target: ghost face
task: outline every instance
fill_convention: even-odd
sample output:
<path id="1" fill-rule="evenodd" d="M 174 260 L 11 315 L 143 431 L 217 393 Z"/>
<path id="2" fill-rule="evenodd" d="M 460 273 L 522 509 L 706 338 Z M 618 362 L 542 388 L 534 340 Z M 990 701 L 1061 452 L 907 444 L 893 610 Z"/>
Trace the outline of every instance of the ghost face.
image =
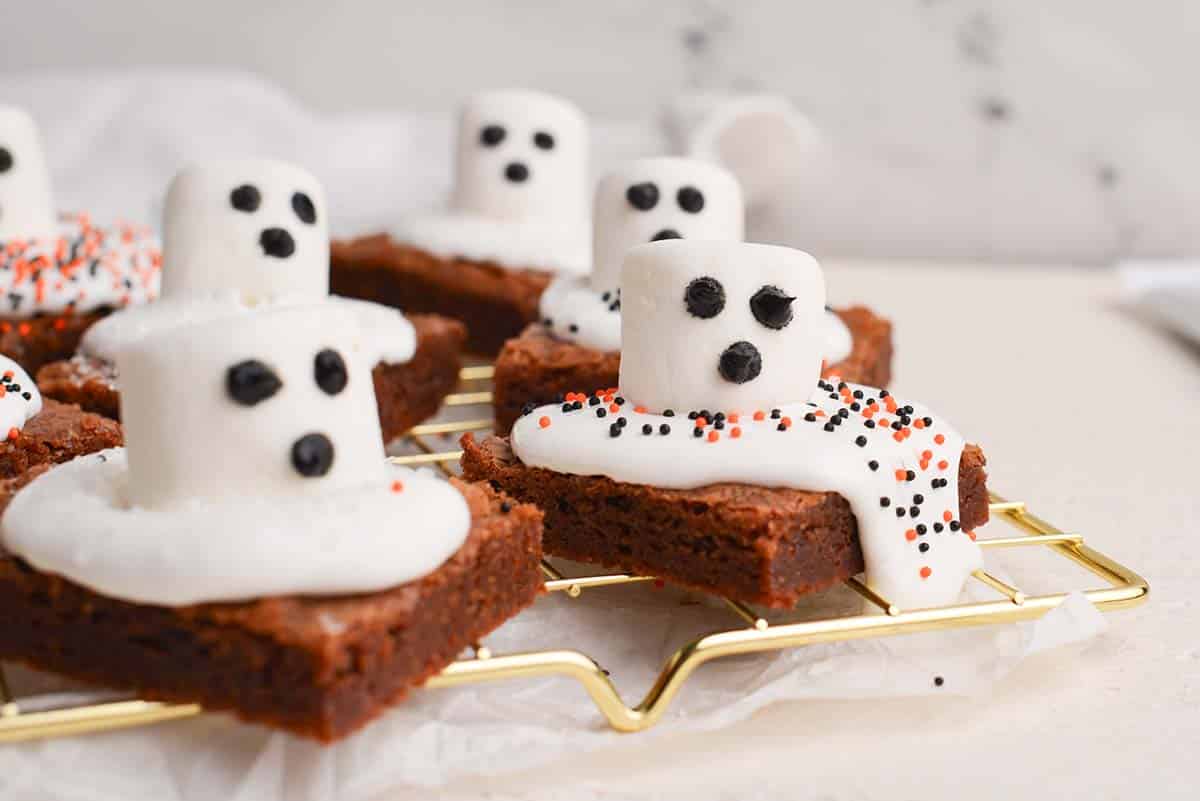
<path id="1" fill-rule="evenodd" d="M 142 340 L 117 357 L 122 379 L 122 404 L 131 474 L 130 493 L 135 504 L 160 508 L 205 499 L 322 491 L 383 477 L 385 460 L 369 365 L 360 347 L 361 334 L 353 317 L 335 307 L 321 303 L 272 309 L 230 319 L 187 326 Z"/>
<path id="2" fill-rule="evenodd" d="M 588 134 L 586 120 L 576 107 L 555 97 L 530 91 L 507 90 L 484 93 L 471 99 L 462 112 L 459 125 L 453 209 L 457 212 L 513 221 L 567 220 L 575 224 L 586 219 Z"/>
<path id="3" fill-rule="evenodd" d="M 628 251 L 635 246 L 647 242 L 681 238 L 720 241 L 740 241 L 744 235 L 744 212 L 740 187 L 732 174 L 714 164 L 683 158 L 655 158 L 632 161 L 603 178 L 597 188 L 593 213 L 593 287 L 603 292 L 618 289 L 621 266 Z"/>
<path id="4" fill-rule="evenodd" d="M 207 163 L 184 170 L 173 180 L 167 195 L 164 224 L 163 298 L 236 291 L 246 303 L 258 303 L 287 296 L 318 298 L 328 294 L 329 251 L 326 204 L 322 188 L 313 176 L 292 165 L 264 160 Z"/>
<path id="5" fill-rule="evenodd" d="M 826 292 L 820 267 L 810 255 L 790 248 L 748 243 L 672 240 L 638 246 L 629 252 L 622 271 L 622 355 L 619 384 L 627 400 L 652 410 L 751 412 L 809 399 L 819 377 L 824 343 L 821 326 Z"/>
<path id="6" fill-rule="evenodd" d="M 52 202 L 49 173 L 43 153 L 39 134 L 33 119 L 24 111 L 14 107 L 0 106 L 0 242 L 53 238 L 56 234 L 55 215 Z"/>

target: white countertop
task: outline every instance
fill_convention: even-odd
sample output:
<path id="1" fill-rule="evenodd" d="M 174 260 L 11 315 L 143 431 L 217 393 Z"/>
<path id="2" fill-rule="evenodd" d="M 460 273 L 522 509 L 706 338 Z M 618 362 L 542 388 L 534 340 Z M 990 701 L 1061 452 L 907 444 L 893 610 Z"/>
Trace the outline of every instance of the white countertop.
<path id="1" fill-rule="evenodd" d="M 896 322 L 895 388 L 932 404 L 987 450 L 994 490 L 1029 502 L 1031 509 L 1139 572 L 1151 582 L 1151 600 L 1136 609 L 1111 613 L 1109 631 L 1081 648 L 1056 650 L 1025 662 L 987 697 L 792 703 L 775 706 L 739 725 L 714 733 L 647 739 L 632 735 L 617 748 L 498 780 L 458 782 L 440 794 L 424 792 L 387 798 L 641 798 L 747 799 L 764 798 L 876 799 L 1151 798 L 1195 798 L 1200 764 L 1193 751 L 1200 738 L 1200 609 L 1187 593 L 1200 575 L 1200 480 L 1189 456 L 1200 444 L 1200 351 L 1144 324 L 1117 306 L 1115 281 L 1107 274 L 1058 268 L 889 265 L 830 266 L 827 273 L 833 303 L 862 300 Z"/>

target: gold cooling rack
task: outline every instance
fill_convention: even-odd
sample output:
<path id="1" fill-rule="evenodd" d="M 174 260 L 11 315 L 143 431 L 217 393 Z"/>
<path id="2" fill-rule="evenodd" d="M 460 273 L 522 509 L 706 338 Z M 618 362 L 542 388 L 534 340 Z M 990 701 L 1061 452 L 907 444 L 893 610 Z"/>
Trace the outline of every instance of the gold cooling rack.
<path id="1" fill-rule="evenodd" d="M 665 662 L 653 686 L 636 706 L 628 706 L 605 671 L 589 656 L 576 650 L 549 650 L 499 655 L 478 644 L 471 657 L 455 661 L 425 686 L 442 689 L 479 682 L 549 675 L 567 676 L 579 682 L 612 728 L 630 733 L 656 724 L 693 671 L 708 662 L 730 656 L 799 647 L 812 644 L 1030 620 L 1039 617 L 1065 600 L 1071 591 L 1080 591 L 1101 611 L 1130 607 L 1144 601 L 1150 588 L 1141 576 L 1085 544 L 1082 535 L 1063 531 L 1029 512 L 1024 503 L 991 495 L 991 518 L 1014 528 L 1013 535 L 979 539 L 985 549 L 1034 548 L 1083 567 L 1103 583 L 1095 588 L 1064 587 L 1052 593 L 1031 595 L 985 571 L 976 571 L 974 578 L 996 592 L 994 600 L 903 612 L 854 577 L 846 584 L 880 611 L 796 622 L 769 622 L 746 605 L 723 598 L 731 619 L 728 627 L 686 643 Z M 72 735 L 153 723 L 198 714 L 200 706 L 125 700 L 29 711 L 10 693 L 0 665 L 0 742 Z M 392 458 L 399 464 L 432 464 L 451 475 L 462 451 L 445 450 L 447 436 L 491 428 L 491 366 L 464 367 L 460 391 L 446 398 L 446 417 L 454 420 L 417 426 L 407 436 L 410 454 Z M 584 592 L 654 580 L 647 576 L 599 573 L 568 577 L 544 561 L 545 589 L 576 598 Z"/>

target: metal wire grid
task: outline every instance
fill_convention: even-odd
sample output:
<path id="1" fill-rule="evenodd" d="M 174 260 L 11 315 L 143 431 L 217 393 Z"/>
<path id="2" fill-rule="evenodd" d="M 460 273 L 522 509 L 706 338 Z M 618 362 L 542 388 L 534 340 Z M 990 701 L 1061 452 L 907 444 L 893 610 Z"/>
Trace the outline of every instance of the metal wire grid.
<path id="1" fill-rule="evenodd" d="M 580 682 L 612 729 L 628 732 L 643 730 L 658 722 L 690 675 L 705 663 L 727 657 L 839 641 L 1030 620 L 1039 617 L 1063 602 L 1077 587 L 1065 587 L 1050 593 L 1030 594 L 981 569 L 972 576 L 997 594 L 994 600 L 904 611 L 854 577 L 845 583 L 878 611 L 793 622 L 770 622 L 743 602 L 721 599 L 735 622 L 728 628 L 691 640 L 666 660 L 652 686 L 637 704 L 629 706 L 605 671 L 592 658 L 577 650 L 548 650 L 496 655 L 483 645 L 475 645 L 471 657 L 457 660 L 427 682 L 426 688 L 447 688 L 480 682 L 550 675 L 564 676 Z M 1030 512 L 1022 501 L 1009 501 L 992 494 L 990 506 L 991 517 L 1016 529 L 1014 535 L 978 539 L 984 550 L 1035 547 L 1081 566 L 1104 583 L 1081 593 L 1101 611 L 1127 608 L 1146 600 L 1150 587 L 1140 575 L 1085 544 L 1082 534 L 1067 533 Z M 53 709 L 24 709 L 10 691 L 0 665 L 0 742 L 63 736 L 141 725 L 195 715 L 202 711 L 198 705 L 123 700 Z M 391 458 L 397 464 L 434 466 L 452 476 L 462 453 L 433 438 L 491 429 L 491 392 L 485 383 L 493 377 L 492 366 L 480 365 L 462 369 L 460 391 L 447 397 L 444 404 L 451 413 L 471 412 L 470 418 L 415 426 L 406 437 L 411 452 Z M 550 563 L 542 562 L 546 590 L 577 598 L 584 592 L 655 580 L 649 576 L 599 573 L 567 577 Z"/>

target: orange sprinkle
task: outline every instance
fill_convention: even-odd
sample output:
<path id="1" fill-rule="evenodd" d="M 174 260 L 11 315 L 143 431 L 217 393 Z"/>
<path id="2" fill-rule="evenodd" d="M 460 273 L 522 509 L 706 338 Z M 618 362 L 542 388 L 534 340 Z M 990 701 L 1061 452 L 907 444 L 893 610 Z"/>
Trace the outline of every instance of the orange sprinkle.
<path id="1" fill-rule="evenodd" d="M 894 474 L 897 481 L 902 481 L 906 480 L 907 475 L 905 470 L 897 469 Z"/>
<path id="2" fill-rule="evenodd" d="M 949 522 L 953 519 L 953 515 L 950 510 L 946 510 L 943 514 L 943 519 L 945 522 Z"/>
<path id="3" fill-rule="evenodd" d="M 635 406 L 634 411 L 639 414 L 643 414 L 647 411 L 646 407 L 642 406 Z"/>
<path id="4" fill-rule="evenodd" d="M 66 320 L 62 318 L 59 318 L 54 321 L 53 326 L 55 330 L 60 331 L 64 330 L 66 327 Z"/>
<path id="5" fill-rule="evenodd" d="M 945 460 L 940 460 L 937 465 L 940 470 L 945 470 L 948 466 L 948 462 Z"/>
<path id="6" fill-rule="evenodd" d="M 14 376 L 14 371 L 10 370 L 6 370 L 3 374 L 4 378 L 12 379 Z"/>
<path id="7" fill-rule="evenodd" d="M 923 470 L 927 470 L 929 466 L 929 462 L 926 460 L 922 460 L 920 463 L 920 468 Z"/>
<path id="8" fill-rule="evenodd" d="M 945 443 L 945 437 L 941 434 L 937 434 L 934 438 L 935 443 L 940 445 Z"/>
<path id="9" fill-rule="evenodd" d="M 918 419 L 914 421 L 914 426 L 918 429 L 922 429 L 926 426 L 922 419 Z"/>
<path id="10" fill-rule="evenodd" d="M 757 421 L 761 421 L 765 419 L 765 413 L 760 410 L 755 412 L 754 411 L 753 420 Z"/>
<path id="11" fill-rule="evenodd" d="M 740 415 L 736 413 L 733 413 L 728 415 L 727 419 L 730 423 L 734 424 L 738 423 L 740 419 Z"/>
<path id="12" fill-rule="evenodd" d="M 15 441 L 19 438 L 20 434 L 20 429 L 13 427 L 9 429 L 7 437 L 10 441 Z"/>
<path id="13" fill-rule="evenodd" d="M 905 533 L 906 540 L 911 541 L 916 540 L 917 534 L 914 529 L 908 529 Z"/>
<path id="14" fill-rule="evenodd" d="M 547 416 L 542 416 L 539 420 L 539 426 L 542 428 L 548 428 L 551 424 L 551 419 Z"/>
<path id="15" fill-rule="evenodd" d="M 929 449 L 922 452 L 921 459 L 924 461 L 928 461 L 932 459 L 932 453 Z"/>
<path id="16" fill-rule="evenodd" d="M 707 420 L 703 417 L 697 417 L 695 421 L 695 427 L 702 428 L 707 425 Z"/>
<path id="17" fill-rule="evenodd" d="M 786 427 L 792 427 L 792 421 L 790 417 L 785 416 L 781 420 L 781 424 Z"/>
<path id="18" fill-rule="evenodd" d="M 392 492 L 397 493 L 402 492 L 404 488 L 403 482 L 399 480 L 392 481 L 391 490 Z"/>
<path id="19" fill-rule="evenodd" d="M 893 439 L 897 442 L 901 442 L 904 438 L 900 431 L 893 432 Z"/>
<path id="20" fill-rule="evenodd" d="M 822 410 L 819 410 L 814 413 L 814 416 L 819 417 L 825 417 L 826 413 Z"/>
<path id="21" fill-rule="evenodd" d="M 614 403 L 609 406 L 609 412 L 615 414 L 619 413 L 621 407 Z"/>
<path id="22" fill-rule="evenodd" d="M 862 412 L 863 417 L 869 418 L 873 417 L 876 411 L 876 406 L 870 405 L 864 408 Z"/>
<path id="23" fill-rule="evenodd" d="M 881 427 L 886 428 L 890 425 L 890 421 L 885 418 L 880 418 L 877 424 Z"/>
<path id="24" fill-rule="evenodd" d="M 4 323 L 0 323 L 0 333 L 9 333 L 11 330 L 11 324 L 6 322 L 2 322 Z"/>
<path id="25" fill-rule="evenodd" d="M 735 426 L 731 429 L 730 433 L 730 437 L 735 439 L 740 437 L 742 432 L 740 427 Z"/>
<path id="26" fill-rule="evenodd" d="M 922 579 L 927 579 L 932 575 L 932 571 L 930 567 L 924 565 L 920 570 L 920 575 Z"/>
<path id="27" fill-rule="evenodd" d="M 707 439 L 710 442 L 715 442 L 719 440 L 720 435 L 717 430 L 712 430 L 708 432 Z"/>
<path id="28" fill-rule="evenodd" d="M 972 541 L 976 540 L 976 534 L 972 531 L 966 531 L 967 535 L 969 536 Z"/>
<path id="29" fill-rule="evenodd" d="M 28 336 L 31 332 L 31 325 L 27 323 L 22 323 L 18 325 L 18 333 L 22 336 Z"/>

